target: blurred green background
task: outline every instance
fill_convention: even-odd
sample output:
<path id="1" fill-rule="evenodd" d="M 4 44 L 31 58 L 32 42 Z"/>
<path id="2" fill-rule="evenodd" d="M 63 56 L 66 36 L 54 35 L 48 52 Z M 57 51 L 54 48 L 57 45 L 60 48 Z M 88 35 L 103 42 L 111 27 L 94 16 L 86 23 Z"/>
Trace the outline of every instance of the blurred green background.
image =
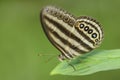
<path id="1" fill-rule="evenodd" d="M 76 76 L 78 77 L 72 76 L 66 76 L 60 75 L 50 76 L 49 74 L 52 69 L 60 62 L 57 58 L 58 54 L 60 54 L 60 52 L 55 48 L 52 45 L 48 40 L 45 35 L 41 27 L 39 16 L 41 8 L 47 5 L 53 5 L 64 8 L 64 9 L 68 11 L 74 15 L 78 16 L 82 15 L 86 15 L 91 16 L 97 19 L 102 25 L 104 30 L 105 36 L 105 38 L 102 44 L 98 49 L 113 49 L 120 48 L 119 42 L 120 40 L 120 0 L 32 0 L 26 0 L 21 1 L 15 0 L 0 0 L 0 80 L 57 80 L 108 80 L 120 80 L 120 70 L 109 71 L 103 72 L 99 72 L 91 75 L 85 76 Z M 40 56 L 40 54 L 46 54 L 46 56 Z M 51 54 L 52 55 L 47 55 L 47 54 Z"/>

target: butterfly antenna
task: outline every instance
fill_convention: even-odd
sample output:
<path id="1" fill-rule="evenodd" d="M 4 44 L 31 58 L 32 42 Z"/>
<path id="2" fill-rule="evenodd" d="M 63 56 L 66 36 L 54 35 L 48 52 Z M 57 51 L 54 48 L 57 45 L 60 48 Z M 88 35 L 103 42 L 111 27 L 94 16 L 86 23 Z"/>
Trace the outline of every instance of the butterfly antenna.
<path id="1" fill-rule="evenodd" d="M 46 61 L 45 62 L 47 63 L 53 59 L 54 59 L 56 55 L 52 56 Z"/>
<path id="2" fill-rule="evenodd" d="M 44 56 L 49 56 L 51 57 L 46 60 L 48 61 L 44 61 L 47 63 L 53 59 L 55 58 L 56 54 L 44 54 L 38 53 L 38 56 L 41 56 L 39 57 Z"/>

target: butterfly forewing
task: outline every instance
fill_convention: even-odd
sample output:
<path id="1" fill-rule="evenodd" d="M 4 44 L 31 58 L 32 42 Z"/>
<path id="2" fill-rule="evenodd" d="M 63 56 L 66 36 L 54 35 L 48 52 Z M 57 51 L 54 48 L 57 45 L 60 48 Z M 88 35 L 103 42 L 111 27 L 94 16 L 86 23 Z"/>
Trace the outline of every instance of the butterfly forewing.
<path id="1" fill-rule="evenodd" d="M 80 55 L 88 52 L 92 50 L 98 46 L 101 42 L 103 37 L 103 33 L 101 28 L 99 24 L 94 19 L 84 16 L 77 18 L 63 10 L 52 6 L 46 6 L 48 7 L 43 8 L 40 14 L 41 23 L 45 33 L 52 44 L 60 51 L 61 51 L 61 55 L 59 55 L 60 60 L 69 59 L 73 58 Z"/>

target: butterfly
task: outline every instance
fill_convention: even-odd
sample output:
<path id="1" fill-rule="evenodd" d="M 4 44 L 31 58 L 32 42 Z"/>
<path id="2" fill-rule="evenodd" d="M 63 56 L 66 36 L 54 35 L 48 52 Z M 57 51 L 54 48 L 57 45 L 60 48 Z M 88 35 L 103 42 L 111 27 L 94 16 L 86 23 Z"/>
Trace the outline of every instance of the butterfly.
<path id="1" fill-rule="evenodd" d="M 41 11 L 40 15 L 40 19 L 42 26 L 43 29 L 46 35 L 49 40 L 61 53 L 59 56 L 59 60 L 66 60 L 66 59 L 70 60 L 76 57 L 87 53 L 91 51 L 99 46 L 103 40 L 104 34 L 103 35 L 103 30 L 100 24 L 94 19 L 90 17 L 86 16 L 84 16 L 76 17 L 66 11 L 59 8 L 57 8 L 53 6 L 45 6 Z"/>

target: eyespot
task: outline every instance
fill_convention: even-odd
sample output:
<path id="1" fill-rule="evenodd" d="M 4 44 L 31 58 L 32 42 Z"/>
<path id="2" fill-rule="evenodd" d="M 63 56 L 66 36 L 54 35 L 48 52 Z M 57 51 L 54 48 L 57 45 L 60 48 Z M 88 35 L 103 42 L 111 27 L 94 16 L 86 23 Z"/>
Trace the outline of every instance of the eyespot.
<path id="1" fill-rule="evenodd" d="M 47 8 L 45 11 L 49 13 L 49 9 Z"/>
<path id="2" fill-rule="evenodd" d="M 95 42 L 98 42 L 98 39 L 95 39 Z"/>
<path id="3" fill-rule="evenodd" d="M 84 24 L 80 24 L 79 27 L 82 28 L 84 27 Z"/>
<path id="4" fill-rule="evenodd" d="M 50 10 L 50 14 L 53 14 L 55 12 L 52 10 Z"/>
<path id="5" fill-rule="evenodd" d="M 86 31 L 90 30 L 89 29 L 89 27 L 87 26 L 83 29 Z"/>
<path id="6" fill-rule="evenodd" d="M 88 34 L 90 34 L 94 31 L 91 29 L 90 29 L 88 30 Z"/>
<path id="7" fill-rule="evenodd" d="M 63 20 L 64 22 L 68 22 L 69 21 L 69 17 L 68 16 L 64 16 Z"/>
<path id="8" fill-rule="evenodd" d="M 63 15 L 59 13 L 58 18 L 58 19 L 62 19 L 63 17 Z"/>
<path id="9" fill-rule="evenodd" d="M 92 35 L 92 38 L 96 38 L 97 36 L 96 32 L 95 34 L 94 32 Z"/>
<path id="10" fill-rule="evenodd" d="M 68 24 L 72 26 L 74 23 L 74 22 L 70 19 Z"/>
<path id="11" fill-rule="evenodd" d="M 55 12 L 54 10 L 53 15 L 56 16 L 57 14 L 56 10 Z"/>

